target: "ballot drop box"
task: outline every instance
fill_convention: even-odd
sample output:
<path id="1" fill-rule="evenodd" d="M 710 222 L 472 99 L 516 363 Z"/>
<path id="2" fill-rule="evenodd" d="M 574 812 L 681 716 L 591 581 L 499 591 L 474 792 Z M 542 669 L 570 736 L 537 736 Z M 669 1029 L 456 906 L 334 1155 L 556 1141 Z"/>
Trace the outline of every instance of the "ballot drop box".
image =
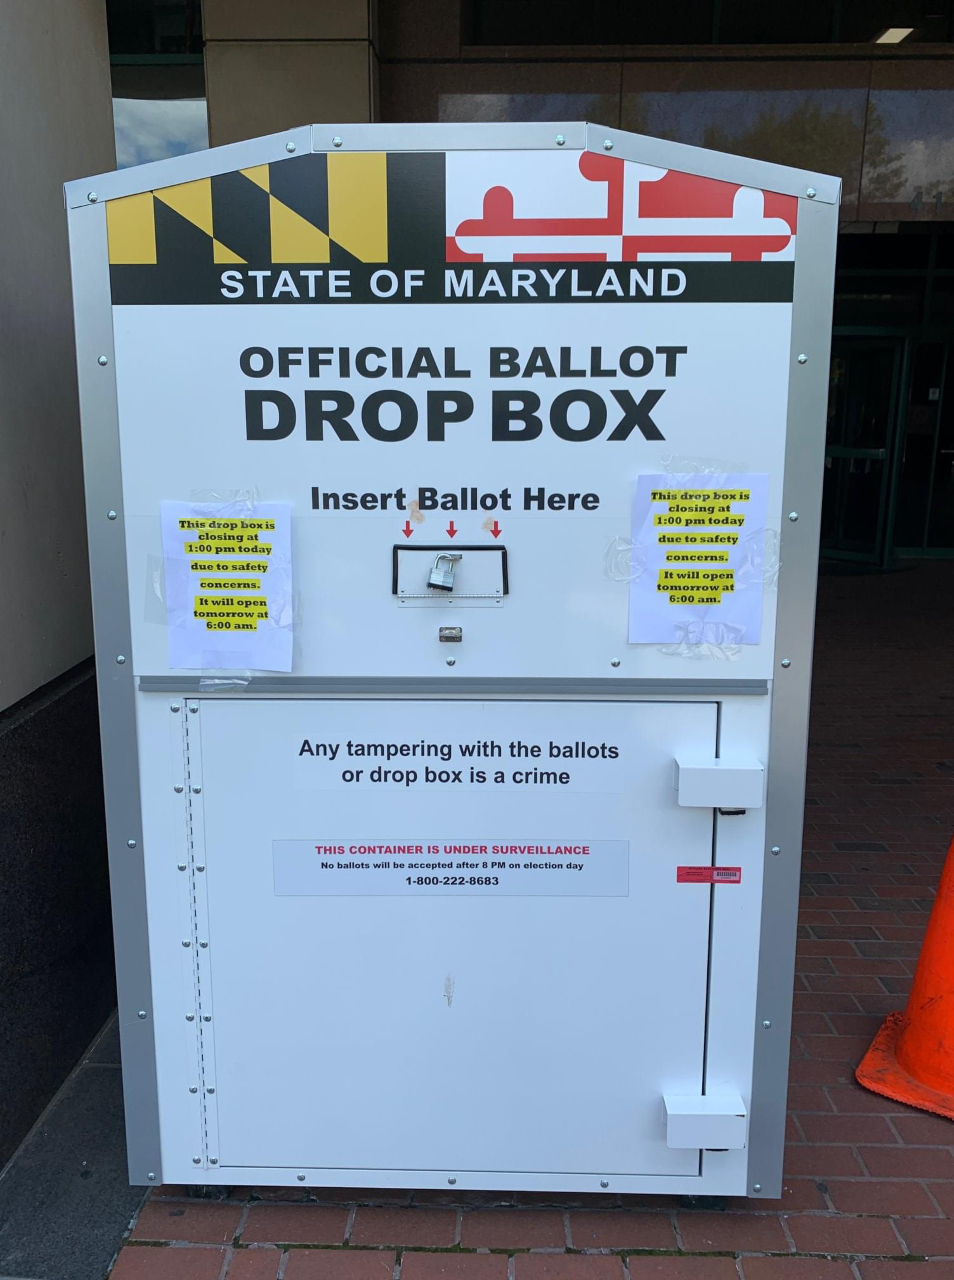
<path id="1" fill-rule="evenodd" d="M 829 177 L 583 124 L 312 126 L 71 183 L 67 186 L 131 1180 L 182 1183 L 779 1195 L 839 182 Z"/>

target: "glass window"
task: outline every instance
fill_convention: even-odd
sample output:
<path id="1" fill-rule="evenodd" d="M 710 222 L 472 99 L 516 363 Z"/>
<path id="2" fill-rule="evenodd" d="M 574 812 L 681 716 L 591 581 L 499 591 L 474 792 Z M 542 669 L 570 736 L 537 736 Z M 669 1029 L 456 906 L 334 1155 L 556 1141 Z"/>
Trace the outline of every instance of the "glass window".
<path id="1" fill-rule="evenodd" d="M 167 57 L 202 54 L 202 29 L 200 0 L 106 0 L 107 22 L 111 55 L 146 55 Z"/>
<path id="2" fill-rule="evenodd" d="M 918 548 L 923 545 L 931 482 L 931 474 L 936 445 L 936 432 L 941 390 L 944 379 L 945 347 L 939 343 L 921 343 L 916 350 L 913 363 L 909 400 L 906 412 L 898 488 L 894 536 L 895 546 L 902 548 Z"/>
<path id="3" fill-rule="evenodd" d="M 147 162 L 208 148 L 208 129 L 205 99 L 142 99 L 114 97 L 113 104 L 117 165 L 119 169 Z"/>
<path id="4" fill-rule="evenodd" d="M 719 44 L 748 43 L 824 43 L 832 38 L 832 20 L 834 8 L 830 0 L 801 0 L 796 4 L 768 4 L 763 0 L 721 0 L 718 12 L 716 38 Z"/>
<path id="5" fill-rule="evenodd" d="M 841 0 L 837 38 L 844 42 L 916 43 L 929 42 L 944 42 L 951 39 L 951 0 Z"/>
<path id="6" fill-rule="evenodd" d="M 927 546 L 934 548 L 954 548 L 954 386 L 951 382 L 952 354 L 949 350 L 947 372 L 941 400 L 932 482 L 931 504 L 928 526 Z"/>

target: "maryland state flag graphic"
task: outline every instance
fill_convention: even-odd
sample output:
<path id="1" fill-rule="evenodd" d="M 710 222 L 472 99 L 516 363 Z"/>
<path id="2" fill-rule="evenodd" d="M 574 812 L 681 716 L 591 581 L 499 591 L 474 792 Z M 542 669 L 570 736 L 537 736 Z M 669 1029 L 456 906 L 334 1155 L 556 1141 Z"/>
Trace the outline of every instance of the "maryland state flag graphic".
<path id="1" fill-rule="evenodd" d="M 108 201 L 107 220 L 113 301 L 118 304 L 339 301 L 548 300 L 527 285 L 519 264 L 538 264 L 546 282 L 548 263 L 583 264 L 561 272 L 559 301 L 570 286 L 573 299 L 641 299 L 651 272 L 629 277 L 627 289 L 599 288 L 607 264 L 698 264 L 684 292 L 685 300 L 790 300 L 796 233 L 796 198 L 589 152 L 464 151 L 415 153 L 340 152 L 307 154 Z M 413 281 L 398 287 L 397 272 L 413 273 Z"/>

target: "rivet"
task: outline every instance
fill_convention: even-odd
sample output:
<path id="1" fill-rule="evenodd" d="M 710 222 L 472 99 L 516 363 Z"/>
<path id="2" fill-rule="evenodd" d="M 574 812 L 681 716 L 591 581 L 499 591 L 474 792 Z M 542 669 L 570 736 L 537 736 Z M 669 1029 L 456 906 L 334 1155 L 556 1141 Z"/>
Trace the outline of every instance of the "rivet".
<path id="1" fill-rule="evenodd" d="M 137 844 L 136 839 L 127 839 L 127 847 L 131 849 L 136 848 Z"/>
<path id="2" fill-rule="evenodd" d="M 147 1012 L 144 1010 L 140 1010 L 137 1015 L 140 1020 L 145 1020 L 147 1017 Z"/>
<path id="3" fill-rule="evenodd" d="M 197 1165 L 201 1164 L 201 1158 L 199 1157 L 193 1157 L 193 1161 L 192 1159 L 193 1164 Z"/>
<path id="4" fill-rule="evenodd" d="M 791 665 L 791 660 L 788 658 L 783 658 L 781 661 L 781 667 L 788 669 Z"/>
<path id="5" fill-rule="evenodd" d="M 196 871 L 199 872 L 204 872 L 206 868 L 204 864 L 200 865 L 196 865 Z"/>
<path id="6" fill-rule="evenodd" d="M 191 789 L 193 794 L 201 794 L 202 787 L 194 786 Z"/>
<path id="7" fill-rule="evenodd" d="M 189 712 L 194 714 L 197 713 L 199 709 L 198 704 L 193 703 L 189 705 Z"/>
<path id="8" fill-rule="evenodd" d="M 215 1093 L 215 1088 L 213 1087 L 208 1087 L 207 1089 L 207 1093 L 211 1095 Z"/>
<path id="9" fill-rule="evenodd" d="M 806 196 L 810 199 L 814 199 L 817 194 L 816 189 L 809 187 L 806 191 Z"/>
<path id="10" fill-rule="evenodd" d="M 808 361 L 808 357 L 805 353 L 800 353 L 797 357 L 797 362 L 802 365 L 806 364 Z"/>
<path id="11" fill-rule="evenodd" d="M 122 665 L 125 663 L 126 659 L 124 655 L 120 654 L 121 655 L 117 655 L 115 660 L 118 665 Z"/>
<path id="12" fill-rule="evenodd" d="M 799 513 L 794 511 L 789 513 L 788 518 L 790 522 L 796 522 L 799 518 Z"/>
<path id="13" fill-rule="evenodd" d="M 772 846 L 770 851 L 773 856 L 779 856 L 781 852 L 781 848 L 778 846 Z"/>
<path id="14" fill-rule="evenodd" d="M 94 203 L 98 201 L 98 196 L 96 192 L 90 191 L 92 192 L 88 192 L 87 198 L 90 203 Z"/>
<path id="15" fill-rule="evenodd" d="M 609 1181 L 605 1179 L 601 1179 L 600 1184 L 601 1188 L 606 1189 L 609 1185 Z"/>
<path id="16" fill-rule="evenodd" d="M 450 1186 L 456 1185 L 457 1180 L 456 1177 L 448 1177 L 447 1181 Z"/>
<path id="17" fill-rule="evenodd" d="M 198 1091 L 197 1086 L 191 1086 L 189 1089 L 190 1094 L 196 1095 Z"/>
<path id="18" fill-rule="evenodd" d="M 191 947 L 191 940 L 182 940 L 181 947 L 187 948 Z"/>
<path id="19" fill-rule="evenodd" d="M 300 1182 L 304 1182 L 305 1180 L 305 1175 L 303 1174 L 299 1174 L 296 1179 Z"/>
<path id="20" fill-rule="evenodd" d="M 603 149 L 606 151 L 611 151 L 613 148 L 613 141 L 606 139 L 603 144 Z"/>
<path id="21" fill-rule="evenodd" d="M 761 1192 L 762 1189 L 762 1185 L 758 1183 L 753 1184 L 752 1190 L 756 1193 Z"/>
<path id="22" fill-rule="evenodd" d="M 203 1015 L 203 1016 L 202 1020 L 207 1023 L 211 1021 L 212 1020 L 211 1015 Z"/>
<path id="23" fill-rule="evenodd" d="M 98 358 L 98 364 L 101 366 L 106 366 L 108 363 L 108 358 L 104 355 L 100 355 Z"/>
<path id="24" fill-rule="evenodd" d="M 620 665 L 620 660 L 616 659 L 617 660 L 611 660 L 611 666 L 617 669 Z"/>
<path id="25" fill-rule="evenodd" d="M 184 872 L 186 869 L 186 863 L 178 863 L 177 867 L 179 871 Z"/>
<path id="26" fill-rule="evenodd" d="M 200 948 L 204 949 L 208 947 L 208 941 L 200 940 L 199 944 Z"/>
<path id="27" fill-rule="evenodd" d="M 342 138 L 339 136 L 334 136 L 332 140 L 332 145 L 336 148 L 340 148 L 342 144 Z"/>
<path id="28" fill-rule="evenodd" d="M 296 145 L 293 141 L 286 142 L 285 148 L 286 152 L 290 153 L 294 153 L 296 150 Z"/>
<path id="29" fill-rule="evenodd" d="M 187 1014 L 186 1016 L 185 1014 L 185 1019 L 190 1022 L 194 1021 L 194 1015 L 192 1014 Z"/>
<path id="30" fill-rule="evenodd" d="M 446 661 L 446 665 L 451 666 L 451 667 L 456 665 L 456 660 L 452 658 L 448 658 Z"/>
<path id="31" fill-rule="evenodd" d="M 152 1181 L 156 1181 L 156 1174 L 153 1172 L 149 1172 L 147 1175 L 147 1180 Z"/>
<path id="32" fill-rule="evenodd" d="M 564 146 L 566 141 L 565 136 L 561 134 L 557 134 L 555 138 L 555 142 L 557 146 Z"/>
<path id="33" fill-rule="evenodd" d="M 762 1027 L 765 1029 L 770 1029 L 772 1025 L 771 1020 L 766 1019 L 762 1021 Z"/>
<path id="34" fill-rule="evenodd" d="M 217 1158 L 210 1158 L 209 1163 L 212 1165 L 216 1165 L 218 1162 Z"/>
<path id="35" fill-rule="evenodd" d="M 181 784 L 174 784 L 174 792 L 178 794 L 183 793 L 185 787 Z"/>
<path id="36" fill-rule="evenodd" d="M 173 713 L 178 713 L 181 709 L 181 705 L 178 703 L 174 703 L 170 705 L 170 711 Z"/>
<path id="37" fill-rule="evenodd" d="M 117 520 L 117 514 L 116 510 L 110 509 L 107 513 L 107 519 L 113 521 Z"/>

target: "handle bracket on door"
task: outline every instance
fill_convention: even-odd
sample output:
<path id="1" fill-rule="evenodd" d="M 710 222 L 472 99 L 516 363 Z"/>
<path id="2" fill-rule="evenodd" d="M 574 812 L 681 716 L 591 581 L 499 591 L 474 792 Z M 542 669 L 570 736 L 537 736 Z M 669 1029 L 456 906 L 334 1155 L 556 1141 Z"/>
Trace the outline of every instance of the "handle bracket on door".
<path id="1" fill-rule="evenodd" d="M 764 789 L 764 765 L 752 757 L 724 757 L 680 756 L 674 760 L 674 787 L 679 805 L 739 811 L 762 806 Z"/>

